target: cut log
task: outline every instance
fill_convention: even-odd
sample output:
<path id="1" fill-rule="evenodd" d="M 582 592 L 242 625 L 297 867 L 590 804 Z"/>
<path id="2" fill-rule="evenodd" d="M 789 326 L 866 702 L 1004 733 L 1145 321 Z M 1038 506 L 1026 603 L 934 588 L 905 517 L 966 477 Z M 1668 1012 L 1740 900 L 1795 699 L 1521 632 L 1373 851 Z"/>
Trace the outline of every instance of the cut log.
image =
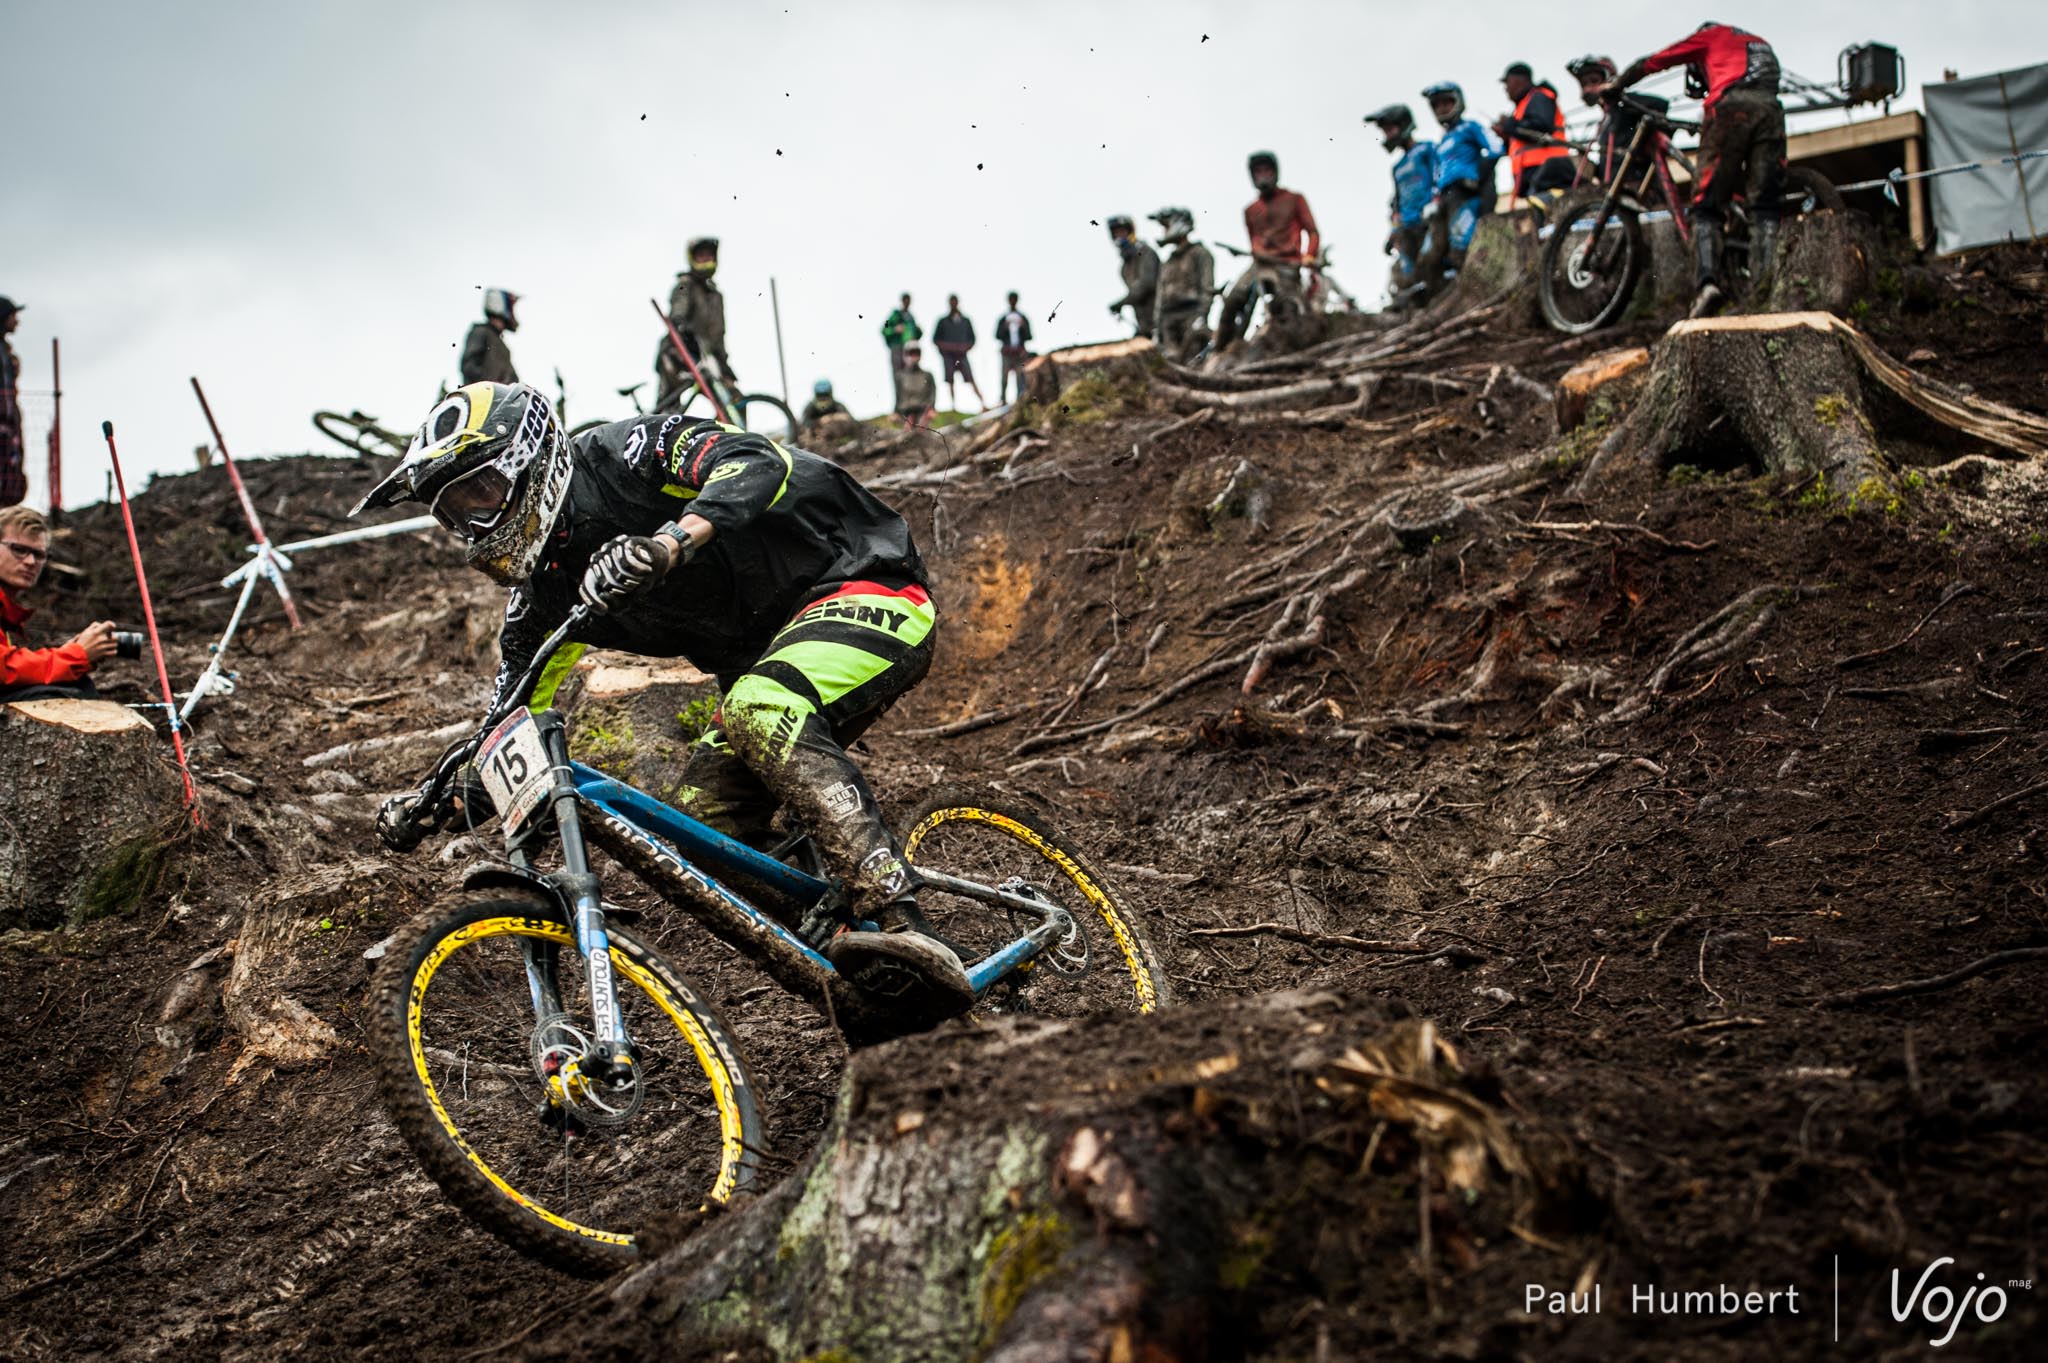
<path id="1" fill-rule="evenodd" d="M 1298 1325 L 1291 1306 L 1304 1294 L 1348 1302 L 1369 1294 L 1373 1329 L 1427 1305 L 1454 1276 L 1536 1262 L 1529 1239 L 1570 1237 L 1596 1208 L 1565 1143 L 1467 1078 L 1456 1052 L 1426 1020 L 1392 1021 L 1384 1004 L 1295 993 L 1134 1018 L 1004 1018 L 972 1032 L 960 1027 L 856 1055 L 816 1154 L 776 1190 L 679 1240 L 528 1358 L 985 1359 L 992 1363 L 1301 1356 L 1271 1345 Z"/>
<path id="2" fill-rule="evenodd" d="M 1571 431 L 1585 422 L 1596 396 L 1606 389 L 1610 401 L 1621 401 L 1639 382 L 1652 357 L 1646 347 L 1624 347 L 1601 351 L 1576 364 L 1560 378 L 1555 393 L 1555 412 L 1560 433 Z"/>
<path id="3" fill-rule="evenodd" d="M 2026 456 L 2048 453 L 2048 420 L 1960 393 L 1895 363 L 1853 326 L 1826 312 L 1800 312 L 1685 321 L 1672 327 L 1657 350 L 1648 386 L 1607 448 L 1633 450 L 1662 469 L 1685 465 L 1714 470 L 1738 469 L 1820 477 L 1832 497 L 1888 501 L 1897 464 L 1933 464 L 1984 446 Z"/>
<path id="4" fill-rule="evenodd" d="M 1157 349 L 1149 339 L 1135 338 L 1126 341 L 1064 348 L 1036 357 L 1027 364 L 1022 375 L 1026 397 L 1043 405 L 1055 402 L 1063 391 L 1083 374 L 1093 371 L 1102 374 L 1113 383 L 1121 379 L 1146 380 L 1158 358 Z"/>
<path id="5" fill-rule="evenodd" d="M 0 704 L 0 929 L 70 926 L 133 909 L 153 887 L 185 823 L 180 783 L 154 728 L 134 712 L 110 701 L 50 699 Z"/>

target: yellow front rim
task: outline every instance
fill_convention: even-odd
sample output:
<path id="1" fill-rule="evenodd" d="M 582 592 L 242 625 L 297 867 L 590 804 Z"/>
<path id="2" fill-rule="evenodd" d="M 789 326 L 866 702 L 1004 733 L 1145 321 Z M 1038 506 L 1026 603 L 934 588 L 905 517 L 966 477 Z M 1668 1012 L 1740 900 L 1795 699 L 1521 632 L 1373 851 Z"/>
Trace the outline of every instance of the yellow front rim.
<path id="1" fill-rule="evenodd" d="M 580 1224 L 545 1208 L 509 1183 L 476 1152 L 450 1115 L 432 1078 L 421 1027 L 425 993 L 436 971 L 462 946 L 494 937 L 513 936 L 540 939 L 573 948 L 573 939 L 567 927 L 551 920 L 508 916 L 483 919 L 463 926 L 437 940 L 414 973 L 407 1002 L 407 1036 L 415 1074 L 446 1134 L 472 1164 L 503 1196 L 553 1226 L 607 1245 L 630 1246 L 633 1237 Z M 675 997 L 664 981 L 615 946 L 611 953 L 614 970 L 637 986 L 660 1007 L 691 1047 L 712 1086 L 721 1128 L 720 1170 L 709 1197 L 722 1203 L 735 1187 L 744 1150 L 742 1126 L 733 1081 L 724 1060 L 697 1018 Z"/>
<path id="2" fill-rule="evenodd" d="M 914 864 L 918 848 L 928 834 L 945 823 L 964 820 L 985 823 L 996 828 L 1029 847 L 1061 871 L 1095 908 L 1119 946 L 1138 998 L 1140 1013 L 1150 1013 L 1157 1005 L 1157 989 L 1134 932 L 1112 899 L 1074 859 L 1028 826 L 1008 816 L 973 806 L 961 805 L 931 811 L 910 831 L 905 844 L 905 854 Z"/>

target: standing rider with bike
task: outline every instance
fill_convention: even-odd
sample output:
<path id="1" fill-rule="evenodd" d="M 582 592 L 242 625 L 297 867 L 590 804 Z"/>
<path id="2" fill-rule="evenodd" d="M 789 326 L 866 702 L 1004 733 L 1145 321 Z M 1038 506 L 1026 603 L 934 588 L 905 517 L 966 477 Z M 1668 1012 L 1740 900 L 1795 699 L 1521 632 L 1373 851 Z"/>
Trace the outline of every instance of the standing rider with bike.
<path id="1" fill-rule="evenodd" d="M 776 807 L 786 804 L 808 831 L 860 917 L 884 930 L 840 934 L 825 954 L 852 984 L 884 997 L 907 1030 L 968 1010 L 975 995 L 957 956 L 926 933 L 902 854 L 846 747 L 928 671 L 936 621 L 920 556 L 903 519 L 832 462 L 715 421 L 658 413 L 616 422 L 566 440 L 546 398 L 528 385 L 473 384 L 450 394 L 430 412 L 400 466 L 363 498 L 356 511 L 416 500 L 467 542 L 467 562 L 509 588 L 496 693 L 522 677 L 541 643 L 581 601 L 594 612 L 549 663 L 529 704 L 543 709 L 585 645 L 690 660 L 718 677 L 724 697 L 714 725 L 691 749 L 676 807 L 745 842 L 765 847 Z M 488 818 L 473 784 L 437 809 L 421 808 L 421 793 L 395 796 L 379 811 L 378 835 L 395 850 L 408 850 L 451 817 Z"/>
<path id="2" fill-rule="evenodd" d="M 1261 286 L 1272 292 L 1274 311 L 1290 316 L 1301 314 L 1304 307 L 1300 268 L 1316 271 L 1321 253 L 1320 233 L 1304 195 L 1279 186 L 1277 155 L 1266 150 L 1251 153 L 1246 166 L 1258 195 L 1243 212 L 1253 262 L 1226 293 L 1214 348 L 1218 353 L 1241 337 L 1249 325 Z"/>
<path id="3" fill-rule="evenodd" d="M 1444 133 L 1436 144 L 1435 200 L 1418 273 L 1428 297 L 1445 288 L 1461 269 L 1481 215 L 1489 210 L 1493 196 L 1494 164 L 1501 154 L 1500 146 L 1480 123 L 1466 117 L 1466 104 L 1460 85 L 1443 81 L 1421 91 Z"/>
<path id="4" fill-rule="evenodd" d="M 1774 253 L 1786 159 L 1786 120 L 1778 95 L 1781 69 L 1772 47 L 1761 38 L 1727 24 L 1709 22 L 1681 41 L 1629 64 L 1600 94 L 1611 105 L 1623 91 L 1652 73 L 1685 64 L 1689 91 L 1704 91 L 1703 122 L 1692 203 L 1692 224 L 1696 257 L 1696 294 L 1691 316 L 1712 316 L 1726 300 L 1723 276 L 1723 232 L 1729 203 L 1735 192 L 1743 191 L 1754 221 L 1750 252 L 1750 279 L 1762 279 Z"/>
<path id="5" fill-rule="evenodd" d="M 715 359 L 725 381 L 737 392 L 738 385 L 726 353 L 724 299 L 712 281 L 716 271 L 719 246 L 718 238 L 702 237 L 688 243 L 689 269 L 679 273 L 669 301 L 669 319 L 689 349 L 691 359 L 701 364 L 706 353 Z M 656 370 L 660 383 L 654 407 L 657 412 L 675 410 L 680 393 L 695 382 L 681 358 L 675 354 L 673 341 L 664 333 L 657 350 Z"/>
<path id="6" fill-rule="evenodd" d="M 1384 250 L 1396 256 L 1392 292 L 1396 309 L 1412 306 L 1417 300 L 1420 261 L 1427 230 L 1425 213 L 1435 193 L 1436 151 L 1434 143 L 1418 143 L 1414 137 L 1415 119 L 1407 105 L 1391 104 L 1365 116 L 1366 123 L 1379 127 L 1385 150 L 1398 157 L 1392 171 L 1394 190 L 1390 200 L 1389 231 Z"/>

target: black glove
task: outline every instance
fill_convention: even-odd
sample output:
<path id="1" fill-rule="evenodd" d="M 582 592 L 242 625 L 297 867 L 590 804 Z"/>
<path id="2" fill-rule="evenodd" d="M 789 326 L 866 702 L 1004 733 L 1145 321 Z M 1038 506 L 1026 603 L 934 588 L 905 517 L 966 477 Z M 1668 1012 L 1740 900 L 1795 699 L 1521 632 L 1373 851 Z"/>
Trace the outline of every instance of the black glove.
<path id="1" fill-rule="evenodd" d="M 669 547 L 653 537 L 620 535 L 602 545 L 590 561 L 579 590 L 582 601 L 597 613 L 605 613 L 660 581 L 669 568 Z"/>

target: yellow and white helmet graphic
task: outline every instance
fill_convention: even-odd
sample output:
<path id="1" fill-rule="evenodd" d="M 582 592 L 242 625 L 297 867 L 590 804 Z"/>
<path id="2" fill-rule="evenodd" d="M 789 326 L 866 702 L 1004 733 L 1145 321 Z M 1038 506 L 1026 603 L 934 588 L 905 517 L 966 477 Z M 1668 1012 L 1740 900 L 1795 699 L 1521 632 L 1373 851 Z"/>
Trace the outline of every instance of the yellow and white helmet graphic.
<path id="1" fill-rule="evenodd" d="M 469 563 L 504 583 L 522 582 L 533 573 L 566 497 L 571 466 L 567 443 L 546 397 L 529 385 L 477 383 L 455 390 L 437 403 L 419 429 L 400 464 L 361 500 L 355 512 L 414 500 L 428 505 L 439 522 L 467 540 Z"/>

